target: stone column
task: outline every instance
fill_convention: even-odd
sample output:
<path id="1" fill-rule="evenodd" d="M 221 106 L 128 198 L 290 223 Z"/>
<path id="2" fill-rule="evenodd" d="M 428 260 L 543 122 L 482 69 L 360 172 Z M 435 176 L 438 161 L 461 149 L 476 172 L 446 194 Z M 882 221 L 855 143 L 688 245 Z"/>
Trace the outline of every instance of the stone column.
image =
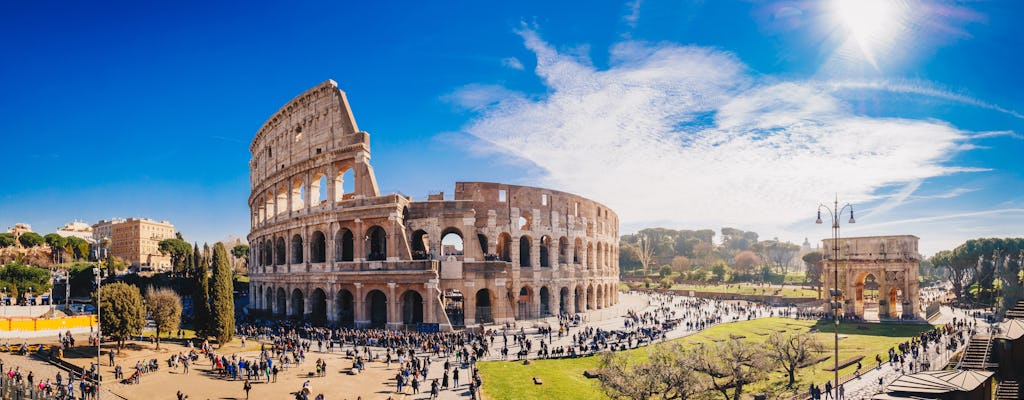
<path id="1" fill-rule="evenodd" d="M 305 192 L 304 199 L 303 209 L 307 214 L 311 210 L 313 202 L 319 200 L 311 198 L 312 190 L 312 180 L 311 182 L 312 175 L 307 171 L 304 178 L 305 184 L 302 188 L 302 191 Z"/>
<path id="2" fill-rule="evenodd" d="M 401 328 L 402 324 L 401 308 L 402 304 L 397 292 L 397 284 L 393 282 L 388 282 L 388 295 L 387 308 L 388 306 L 387 315 L 387 328 L 396 330 Z"/>
<path id="3" fill-rule="evenodd" d="M 337 300 L 336 296 L 338 291 L 337 285 L 329 281 L 327 287 L 328 293 L 326 293 L 326 307 L 327 321 L 332 324 L 338 322 Z"/>
<path id="4" fill-rule="evenodd" d="M 353 284 L 355 287 L 355 292 L 353 295 L 353 303 L 354 325 L 358 328 L 364 327 L 370 324 L 369 316 L 367 313 L 365 302 L 365 297 L 363 293 L 363 283 L 357 282 Z"/>
<path id="5" fill-rule="evenodd" d="M 354 221 L 355 225 L 353 233 L 353 257 L 354 261 L 366 261 L 366 247 L 365 232 L 363 226 L 362 220 L 357 217 Z"/>
<path id="6" fill-rule="evenodd" d="M 306 320 L 311 319 L 312 309 L 312 292 L 307 284 L 303 293 L 303 313 L 302 318 Z"/>

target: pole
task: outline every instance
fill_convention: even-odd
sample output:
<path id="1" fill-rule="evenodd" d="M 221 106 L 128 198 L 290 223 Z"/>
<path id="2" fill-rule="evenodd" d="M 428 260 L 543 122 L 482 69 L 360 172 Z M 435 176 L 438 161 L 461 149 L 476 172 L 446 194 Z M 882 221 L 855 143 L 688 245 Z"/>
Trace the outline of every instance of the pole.
<path id="1" fill-rule="evenodd" d="M 97 354 L 97 359 L 95 380 L 96 384 L 96 391 L 95 391 L 97 400 L 99 400 L 101 396 L 100 391 L 101 365 L 101 343 L 102 335 L 101 312 L 100 303 L 101 305 L 101 287 L 102 279 L 100 274 L 101 270 L 97 265 L 96 271 L 97 293 L 97 336 L 96 340 Z"/>
<path id="2" fill-rule="evenodd" d="M 834 205 L 836 211 L 833 215 L 833 226 L 834 278 L 834 287 L 835 289 L 833 299 L 834 304 L 833 308 L 834 324 L 834 363 L 835 375 L 834 386 L 835 394 L 834 399 L 839 400 L 839 368 L 838 364 L 839 358 L 839 340 L 838 336 L 839 322 L 838 310 L 839 304 L 839 285 L 838 281 L 839 265 L 839 247 L 838 243 L 839 235 L 839 216 L 841 213 L 838 207 L 838 199 L 836 199 Z"/>

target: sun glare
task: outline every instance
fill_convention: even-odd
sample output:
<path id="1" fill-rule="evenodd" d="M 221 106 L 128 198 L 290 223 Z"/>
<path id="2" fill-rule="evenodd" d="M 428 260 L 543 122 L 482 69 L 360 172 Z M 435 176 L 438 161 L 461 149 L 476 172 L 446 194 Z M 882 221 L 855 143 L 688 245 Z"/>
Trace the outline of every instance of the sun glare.
<path id="1" fill-rule="evenodd" d="M 901 2 L 897 0 L 834 0 L 833 7 L 833 13 L 840 24 L 844 27 L 849 39 L 853 40 L 869 62 L 877 67 L 877 54 L 891 44 L 902 28 L 903 20 Z"/>

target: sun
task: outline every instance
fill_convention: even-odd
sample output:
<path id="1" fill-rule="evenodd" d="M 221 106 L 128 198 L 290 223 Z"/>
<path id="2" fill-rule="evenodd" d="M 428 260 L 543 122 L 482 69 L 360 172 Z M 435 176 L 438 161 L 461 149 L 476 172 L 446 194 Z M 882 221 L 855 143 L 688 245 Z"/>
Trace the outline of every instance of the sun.
<path id="1" fill-rule="evenodd" d="M 904 12 L 906 4 L 898 0 L 833 0 L 832 12 L 836 21 L 843 27 L 849 39 L 853 40 L 862 53 L 869 62 L 877 67 L 877 56 L 892 44 L 904 26 Z"/>

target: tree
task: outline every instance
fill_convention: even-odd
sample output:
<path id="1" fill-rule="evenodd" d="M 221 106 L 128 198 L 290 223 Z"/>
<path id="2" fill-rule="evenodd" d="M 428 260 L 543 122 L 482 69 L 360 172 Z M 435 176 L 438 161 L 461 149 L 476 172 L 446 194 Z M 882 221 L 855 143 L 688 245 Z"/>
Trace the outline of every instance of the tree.
<path id="1" fill-rule="evenodd" d="M 692 264 L 689 258 L 685 256 L 675 256 L 672 260 L 672 269 L 680 273 L 688 272 Z"/>
<path id="2" fill-rule="evenodd" d="M 231 249 L 231 253 L 234 258 L 242 261 L 243 265 L 247 268 L 248 264 L 250 246 L 241 243 L 236 245 Z"/>
<path id="3" fill-rule="evenodd" d="M 124 340 L 140 332 L 145 323 L 145 310 L 140 292 L 138 287 L 119 282 L 102 286 L 100 290 L 100 301 L 99 305 L 101 317 L 102 331 L 116 340 L 118 354 L 123 346 Z"/>
<path id="4" fill-rule="evenodd" d="M 639 253 L 637 246 L 624 240 L 620 240 L 619 257 L 619 264 L 622 272 L 629 270 L 630 271 L 640 269 L 642 268 L 642 263 L 640 262 Z"/>
<path id="5" fill-rule="evenodd" d="M 953 291 L 957 298 L 958 302 L 963 302 L 964 286 L 969 276 L 969 270 L 973 268 L 973 264 L 964 263 L 965 258 L 962 254 L 958 256 L 952 251 L 948 250 L 938 252 L 931 257 L 930 262 L 937 267 L 945 267 L 949 272 L 948 279 L 953 287 Z"/>
<path id="6" fill-rule="evenodd" d="M 802 260 L 805 264 L 806 268 L 805 280 L 811 283 L 818 291 L 818 298 L 820 299 L 822 295 L 822 278 L 824 271 L 824 259 L 822 251 L 813 251 L 802 256 Z"/>
<path id="7" fill-rule="evenodd" d="M 781 242 L 777 240 L 767 240 L 760 242 L 755 246 L 763 264 L 783 275 L 787 273 L 791 262 L 801 248 L 800 246 L 789 242 Z"/>
<path id="8" fill-rule="evenodd" d="M 156 326 L 156 349 L 159 350 L 160 342 L 160 333 L 165 332 L 169 333 L 177 329 L 180 325 L 182 309 L 181 300 L 177 293 L 168 288 L 155 289 L 151 288 L 147 291 L 146 298 L 146 302 L 148 310 Z"/>
<path id="9" fill-rule="evenodd" d="M 227 252 L 223 244 L 219 242 L 214 247 L 212 259 L 212 266 L 213 272 L 210 301 L 210 328 L 213 334 L 217 339 L 220 348 L 232 339 L 234 334 L 235 321 L 234 317 L 233 274 L 228 262 Z"/>
<path id="10" fill-rule="evenodd" d="M 26 232 L 21 235 L 18 239 L 22 246 L 26 248 L 36 247 L 41 245 L 45 242 L 42 236 L 37 233 L 33 232 Z"/>
<path id="11" fill-rule="evenodd" d="M 52 287 L 49 270 L 28 265 L 21 261 L 15 261 L 0 267 L 0 287 L 7 287 L 9 291 L 13 288 L 15 292 L 20 288 L 23 293 L 30 288 L 33 293 L 44 293 Z M 11 298 L 18 298 L 18 293 L 11 293 Z"/>
<path id="12" fill-rule="evenodd" d="M 659 271 L 659 276 L 664 277 L 666 277 L 672 273 L 672 271 L 671 267 L 667 266 L 663 266 Z"/>
<path id="13" fill-rule="evenodd" d="M 769 337 L 767 343 L 768 357 L 773 360 L 787 372 L 789 377 L 788 387 L 792 387 L 795 382 L 795 373 L 802 363 L 810 360 L 813 356 L 815 352 L 820 352 L 824 347 L 823 343 L 811 334 L 806 332 L 784 334 L 777 332 L 773 332 Z"/>
<path id="14" fill-rule="evenodd" d="M 67 244 L 67 240 L 62 236 L 55 233 L 51 233 L 43 236 L 44 242 L 51 248 L 52 258 L 53 256 L 52 262 L 57 263 L 61 261 L 61 257 L 60 256 Z"/>
<path id="15" fill-rule="evenodd" d="M 9 233 L 0 233 L 0 248 L 4 248 L 14 246 L 17 241 L 16 240 L 13 234 Z"/>
<path id="16" fill-rule="evenodd" d="M 713 278 L 717 282 L 724 282 L 728 269 L 727 265 L 723 261 L 719 260 L 710 268 Z"/>
<path id="17" fill-rule="evenodd" d="M 640 237 L 640 240 L 637 253 L 643 269 L 644 276 L 646 276 L 652 265 L 652 261 L 654 260 L 654 249 L 651 242 L 651 238 L 644 235 Z"/>
<path id="18" fill-rule="evenodd" d="M 702 345 L 697 354 L 694 370 L 708 376 L 712 387 L 723 395 L 725 400 L 739 400 L 746 385 L 757 381 L 769 369 L 770 361 L 767 357 L 763 346 L 746 345 L 738 339 L 731 339 L 714 345 Z"/>
<path id="19" fill-rule="evenodd" d="M 605 352 L 600 361 L 601 371 L 599 378 L 603 389 L 608 396 L 614 399 L 623 399 L 644 400 L 660 398 L 686 400 L 703 389 L 693 366 L 695 362 L 694 355 L 678 343 L 656 345 L 648 360 L 631 362 L 633 358 L 620 352 Z"/>
<path id="20" fill-rule="evenodd" d="M 758 256 L 753 251 L 745 250 L 736 254 L 733 260 L 734 267 L 741 275 L 750 275 L 756 265 L 758 264 L 759 260 Z"/>
<path id="21" fill-rule="evenodd" d="M 209 286 L 207 265 L 204 261 L 200 252 L 197 244 L 195 244 L 193 253 L 195 268 L 195 272 L 194 276 L 195 282 L 193 294 L 193 326 L 197 336 L 204 338 L 209 336 L 210 332 L 209 325 Z"/>
<path id="22" fill-rule="evenodd" d="M 158 243 L 158 247 L 161 254 L 165 255 L 169 255 L 172 264 L 173 272 L 176 276 L 183 277 L 188 277 L 190 272 L 185 270 L 185 259 L 190 255 L 192 248 L 183 240 L 176 238 L 162 240 Z"/>
<path id="23" fill-rule="evenodd" d="M 89 256 L 89 243 L 84 239 L 73 236 L 66 237 L 67 247 L 75 260 L 88 260 Z"/>
<path id="24" fill-rule="evenodd" d="M 107 275 L 108 277 L 116 275 L 117 272 L 125 270 L 127 267 L 126 263 L 118 257 L 114 256 L 108 256 L 104 264 L 107 271 Z"/>

